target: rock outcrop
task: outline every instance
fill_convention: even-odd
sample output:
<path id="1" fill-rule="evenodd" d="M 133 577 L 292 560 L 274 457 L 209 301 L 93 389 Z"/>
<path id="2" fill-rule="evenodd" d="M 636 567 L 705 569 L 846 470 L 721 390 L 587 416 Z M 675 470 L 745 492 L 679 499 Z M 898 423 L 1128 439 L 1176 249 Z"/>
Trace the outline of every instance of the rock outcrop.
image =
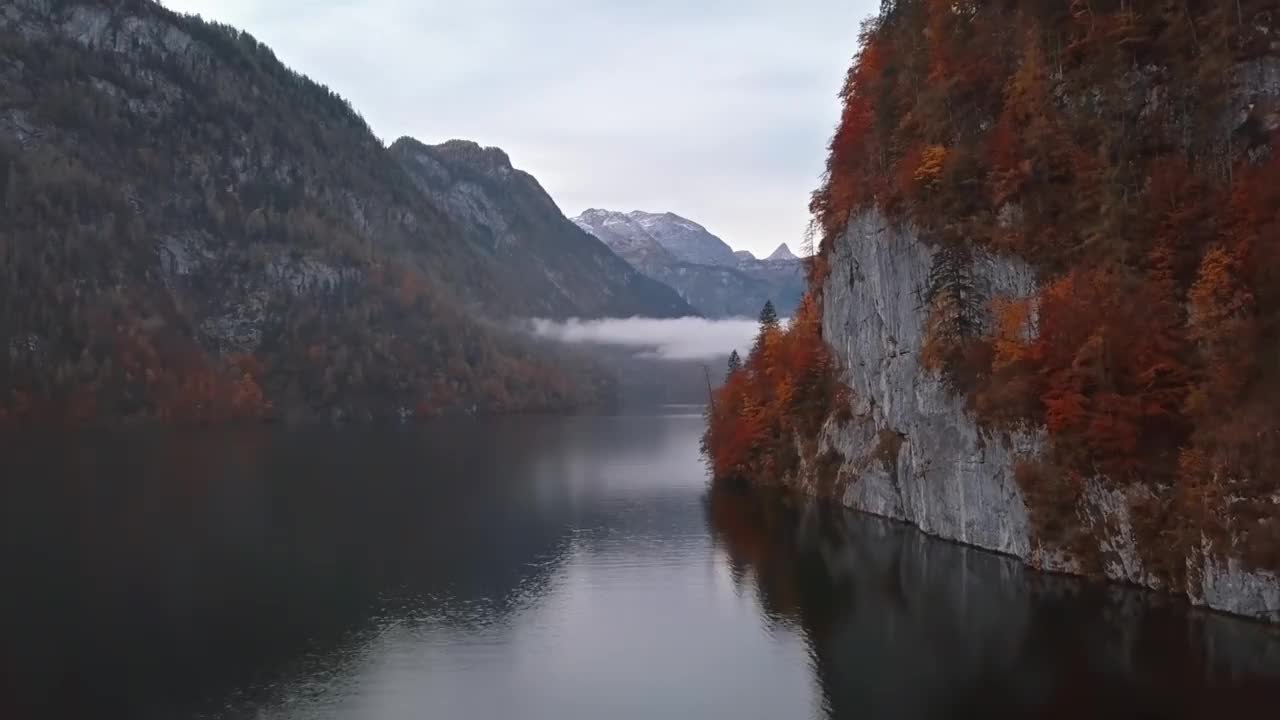
<path id="1" fill-rule="evenodd" d="M 921 366 L 926 305 L 923 299 L 934 252 L 907 227 L 895 226 L 877 211 L 857 213 L 832 248 L 830 273 L 824 285 L 823 332 L 842 367 L 855 400 L 851 420 L 829 419 L 818 440 L 821 451 L 835 450 L 843 459 L 834 492 L 847 507 L 912 523 L 929 534 L 1011 555 L 1046 570 L 1084 573 L 1080 558 L 1058 548 L 1044 547 L 1033 534 L 1027 503 L 1014 475 L 1018 460 L 1034 458 L 1043 451 L 1045 436 L 1039 427 L 1013 431 L 984 429 L 935 373 Z M 1167 588 L 1143 564 L 1130 517 L 1130 498 L 1142 488 L 1118 489 L 1101 477 L 1090 480 L 1076 513 L 1080 525 L 1087 528 L 1103 560 L 1102 572 L 1110 579 L 1183 593 L 1194 603 L 1245 616 L 1280 622 L 1280 578 L 1269 572 L 1249 572 L 1238 562 L 1202 552 L 1188 558 L 1187 586 Z M 1036 288 L 1032 268 L 1017 260 L 984 254 L 975 259 L 973 274 L 976 289 L 983 295 L 1027 296 Z M 816 492 L 819 483 L 816 470 L 799 477 L 800 487 Z"/>
<path id="2" fill-rule="evenodd" d="M 1276 232 L 1280 194 L 1280 28 L 1272 3 L 1171 6 L 1153 1 L 1109 5 L 976 2 L 963 5 L 895 0 L 868 23 L 840 93 L 843 113 L 830 142 L 825 177 L 810 199 L 820 254 L 811 266 L 823 333 L 846 384 L 818 414 L 812 400 L 782 413 L 736 414 L 768 425 L 763 441 L 734 444 L 732 432 L 753 427 L 713 413 L 708 436 L 720 476 L 739 474 L 756 483 L 793 483 L 814 494 L 834 495 L 847 506 L 911 523 L 928 533 L 1013 556 L 1036 568 L 1126 582 L 1186 597 L 1197 605 L 1280 623 L 1280 380 L 1274 358 L 1280 345 L 1280 233 Z M 777 383 L 749 357 L 735 398 L 759 404 L 777 396 Z M 802 341 L 812 325 L 784 330 L 783 340 Z"/>

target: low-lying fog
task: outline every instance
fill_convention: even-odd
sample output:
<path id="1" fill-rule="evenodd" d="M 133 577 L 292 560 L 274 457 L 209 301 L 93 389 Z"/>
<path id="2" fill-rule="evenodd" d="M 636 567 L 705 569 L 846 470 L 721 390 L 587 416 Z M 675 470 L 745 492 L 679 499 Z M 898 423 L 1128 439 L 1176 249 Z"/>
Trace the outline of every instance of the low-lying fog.
<path id="1" fill-rule="evenodd" d="M 556 321 L 541 319 L 532 320 L 532 330 L 537 336 L 562 342 L 595 345 L 609 345 L 634 349 L 639 356 L 670 360 L 711 360 L 724 357 L 734 350 L 745 355 L 759 328 L 756 320 L 746 318 L 710 319 L 691 317 L 672 319 L 633 317 L 622 319 L 605 319 Z"/>
<path id="2" fill-rule="evenodd" d="M 615 378 L 617 400 L 624 406 L 648 406 L 675 403 L 706 403 L 709 384 L 718 385 L 724 380 L 727 358 L 734 349 L 745 357 L 758 331 L 758 321 L 749 318 L 709 319 L 691 317 L 672 319 L 633 317 L 622 319 L 579 320 L 556 321 L 543 319 L 530 320 L 525 329 L 542 340 L 572 345 Z"/>

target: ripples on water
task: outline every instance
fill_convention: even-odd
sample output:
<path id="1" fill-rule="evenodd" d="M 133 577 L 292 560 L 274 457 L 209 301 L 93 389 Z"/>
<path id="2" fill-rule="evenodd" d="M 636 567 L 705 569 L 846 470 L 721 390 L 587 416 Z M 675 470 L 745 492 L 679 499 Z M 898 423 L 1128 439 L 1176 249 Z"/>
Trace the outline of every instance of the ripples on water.
<path id="1" fill-rule="evenodd" d="M 1280 638 L 1271 628 L 1185 609 L 1147 594 L 1030 573 L 1013 561 L 922 537 L 906 528 L 796 499 L 708 487 L 696 450 L 702 416 L 689 407 L 666 416 L 499 420 L 390 431 L 263 431 L 145 434 L 12 441 L 3 461 L 3 569 L 0 717 L 263 718 L 619 718 L 1272 717 L 1280 699 Z"/>

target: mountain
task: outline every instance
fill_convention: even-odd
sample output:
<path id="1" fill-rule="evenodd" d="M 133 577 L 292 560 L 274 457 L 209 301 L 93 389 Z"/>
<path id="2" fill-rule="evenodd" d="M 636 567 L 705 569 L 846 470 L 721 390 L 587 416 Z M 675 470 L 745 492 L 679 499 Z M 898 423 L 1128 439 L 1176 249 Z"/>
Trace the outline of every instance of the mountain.
<path id="1" fill-rule="evenodd" d="M 288 68 L 250 34 L 171 12 L 148 0 L 109 3 L 14 0 L 0 10 L 0 351 L 0 421 L 95 422 L 122 418 L 203 421 L 271 414 L 302 417 L 367 418 L 463 410 L 492 411 L 567 408 L 598 401 L 610 391 L 606 375 L 506 327 L 515 316 L 685 315 L 693 312 L 674 292 L 644 277 L 563 218 L 531 177 L 511 168 L 503 153 L 462 142 L 429 148 L 405 139 L 389 151 L 345 100 Z"/>
<path id="2" fill-rule="evenodd" d="M 637 271 L 600 241 L 567 219 L 533 176 L 512 167 L 509 157 L 500 148 L 484 148 L 473 142 L 458 139 L 430 147 L 411 138 L 401 138 L 390 147 L 390 154 L 399 162 L 417 187 L 459 227 L 470 243 L 488 258 L 500 284 L 518 297 L 521 313 L 546 317 L 628 317 L 632 316 L 675 317 L 697 314 L 672 289 Z"/>
<path id="3" fill-rule="evenodd" d="M 732 249 L 726 243 L 697 223 L 670 212 L 662 213 L 652 213 L 633 211 L 626 216 L 682 262 L 716 266 L 732 266 L 735 260 Z"/>
<path id="4" fill-rule="evenodd" d="M 780 296 L 771 284 L 731 267 L 678 263 L 657 268 L 651 277 L 677 290 L 682 298 L 707 317 L 751 317 L 759 313 L 766 302 Z M 780 299 L 774 304 L 783 306 L 781 312 L 787 312 L 788 306 Z"/>
<path id="5" fill-rule="evenodd" d="M 791 253 L 779 254 L 788 247 L 784 244 L 769 257 L 764 259 L 757 259 L 748 253 L 747 257 L 738 256 L 737 269 L 749 277 L 767 284 L 771 289 L 771 295 L 774 303 L 780 313 L 790 315 L 799 304 L 805 289 L 805 272 L 802 260 L 794 255 L 785 257 Z"/>
<path id="6" fill-rule="evenodd" d="M 767 259 L 773 261 L 795 261 L 800 259 L 797 256 L 793 254 L 786 243 L 782 243 L 774 252 L 769 255 Z"/>
<path id="7" fill-rule="evenodd" d="M 1206 3 L 947 3 L 895 0 L 867 23 L 841 94 L 844 107 L 812 207 L 821 240 L 810 274 L 812 304 L 767 338 L 775 353 L 749 358 L 716 398 L 706 440 L 716 473 L 839 499 L 855 509 L 915 524 L 927 533 L 1015 556 L 1040 569 L 1097 576 L 1184 595 L 1194 604 L 1280 623 L 1280 287 L 1280 20 L 1274 2 Z M 782 392 L 788 401 L 757 414 Z"/>
<path id="8" fill-rule="evenodd" d="M 639 271 L 652 275 L 658 269 L 682 262 L 669 250 L 642 226 L 628 215 L 604 210 L 590 209 L 572 220 L 581 229 L 592 234 Z"/>
<path id="9" fill-rule="evenodd" d="M 745 251 L 734 252 L 725 242 L 696 223 L 673 213 L 621 212 L 590 208 L 572 220 L 582 228 L 597 237 L 641 272 L 677 290 L 683 298 L 705 315 L 713 317 L 755 316 L 766 301 L 772 300 L 784 316 L 795 308 L 803 291 L 804 276 L 799 259 L 758 260 Z"/>

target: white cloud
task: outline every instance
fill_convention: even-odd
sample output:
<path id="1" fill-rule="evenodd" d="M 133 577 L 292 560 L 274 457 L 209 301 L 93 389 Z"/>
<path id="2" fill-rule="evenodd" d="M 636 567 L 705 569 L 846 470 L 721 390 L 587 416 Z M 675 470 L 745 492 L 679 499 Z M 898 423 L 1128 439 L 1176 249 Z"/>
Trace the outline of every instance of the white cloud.
<path id="1" fill-rule="evenodd" d="M 742 318 L 710 320 L 702 318 L 658 319 L 634 317 L 622 319 L 578 320 L 557 321 L 537 319 L 531 321 L 534 334 L 544 338 L 571 343 L 609 345 L 633 348 L 639 353 L 670 360 L 694 360 L 721 357 L 733 350 L 745 355 L 759 330 L 757 320 Z"/>
<path id="2" fill-rule="evenodd" d="M 855 47 L 860 21 L 878 9 L 875 0 L 652 0 L 224 0 L 166 0 L 170 9 L 196 13 L 243 28 L 274 48 L 281 59 L 347 97 L 386 141 L 407 134 L 429 143 L 457 137 L 505 148 L 515 164 L 537 176 L 567 215 L 592 207 L 673 211 L 700 222 L 735 247 L 766 255 L 784 240 L 795 247 L 808 221 L 807 198 L 820 179 L 827 141 L 838 118 L 837 94 Z"/>

